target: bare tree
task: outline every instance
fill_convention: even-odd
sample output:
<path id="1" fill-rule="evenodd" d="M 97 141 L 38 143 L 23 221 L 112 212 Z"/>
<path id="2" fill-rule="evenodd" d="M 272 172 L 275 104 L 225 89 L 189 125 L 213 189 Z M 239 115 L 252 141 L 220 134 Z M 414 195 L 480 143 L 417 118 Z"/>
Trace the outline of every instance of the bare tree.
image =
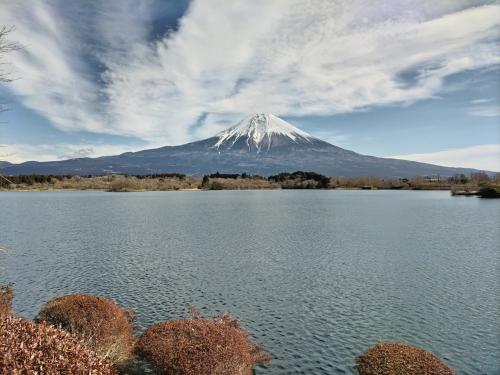
<path id="1" fill-rule="evenodd" d="M 12 79 L 9 72 L 6 72 L 4 69 L 6 63 L 3 62 L 4 56 L 13 51 L 20 49 L 20 45 L 18 43 L 9 41 L 7 38 L 8 34 L 14 30 L 14 27 L 0 26 L 0 83 L 6 83 L 12 81 Z"/>
<path id="2" fill-rule="evenodd" d="M 21 47 L 18 43 L 9 41 L 7 38 L 8 34 L 14 30 L 14 27 L 0 26 L 0 84 L 4 84 L 12 81 L 12 77 L 10 72 L 5 67 L 9 64 L 4 61 L 5 56 L 10 53 L 21 48 Z M 7 109 L 0 103 L 0 112 L 1 112 Z"/>
<path id="3" fill-rule="evenodd" d="M 3 61 L 5 56 L 10 53 L 21 48 L 21 47 L 18 43 L 12 42 L 7 39 L 7 35 L 13 31 L 14 27 L 0 26 L 0 85 L 7 83 L 12 81 L 12 77 L 9 71 L 4 68 L 9 64 Z M 7 109 L 0 101 L 0 113 Z M 10 183 L 12 182 L 0 174 L 0 180 L 5 181 L 5 180 Z M 0 159 L 2 159 L 7 155 L 0 155 Z"/>

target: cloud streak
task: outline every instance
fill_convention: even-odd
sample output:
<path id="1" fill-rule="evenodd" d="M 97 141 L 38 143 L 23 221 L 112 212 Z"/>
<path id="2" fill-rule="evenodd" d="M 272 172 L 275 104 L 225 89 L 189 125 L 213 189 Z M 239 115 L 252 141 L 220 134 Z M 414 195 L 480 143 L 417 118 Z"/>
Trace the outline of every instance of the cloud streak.
<path id="1" fill-rule="evenodd" d="M 407 103 L 434 96 L 442 89 L 445 78 L 456 73 L 500 63 L 500 56 L 497 48 L 500 5 L 485 5 L 472 1 L 437 2 L 433 1 L 357 1 L 301 0 L 251 1 L 200 0 L 192 2 L 177 31 L 152 41 L 150 23 L 154 9 L 153 2 L 93 2 L 71 7 L 62 15 L 56 1 L 23 1 L 5 0 L 0 11 L 0 24 L 16 24 L 17 32 L 12 36 L 26 47 L 14 57 L 14 69 L 21 78 L 10 86 L 13 92 L 21 97 L 24 105 L 45 116 L 54 126 L 65 131 L 85 131 L 133 136 L 154 144 L 177 144 L 209 135 L 248 112 L 270 112 L 280 115 L 321 115 L 353 112 L 375 106 L 397 103 Z"/>
<path id="2" fill-rule="evenodd" d="M 483 98 L 481 99 L 470 100 L 472 105 L 467 113 L 472 116 L 487 117 L 500 117 L 500 104 L 494 102 L 494 100 L 489 98 Z"/>
<path id="3" fill-rule="evenodd" d="M 393 156 L 393 158 L 416 161 L 453 167 L 466 167 L 480 169 L 490 171 L 500 172 L 500 144 L 488 144 L 463 148 L 459 148 L 440 151 L 427 153 L 401 155 Z"/>
<path id="4" fill-rule="evenodd" d="M 144 147 L 121 145 L 98 144 L 78 143 L 36 144 L 38 145 L 17 143 L 15 144 L 0 144 L 0 160 L 8 160 L 13 163 L 19 163 L 29 161 L 55 161 L 65 159 L 88 157 L 94 157 L 114 155 L 132 151 L 138 151 Z"/>

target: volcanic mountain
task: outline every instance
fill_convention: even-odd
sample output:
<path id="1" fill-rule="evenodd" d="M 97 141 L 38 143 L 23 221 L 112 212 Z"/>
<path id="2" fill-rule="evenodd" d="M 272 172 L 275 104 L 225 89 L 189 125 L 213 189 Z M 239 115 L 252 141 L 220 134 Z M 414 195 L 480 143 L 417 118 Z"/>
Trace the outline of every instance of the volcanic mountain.
<path id="1" fill-rule="evenodd" d="M 458 173 L 469 174 L 475 170 L 464 168 L 453 168 L 402 160 L 367 156 L 335 146 L 319 139 L 295 127 L 289 123 L 271 114 L 256 114 L 247 117 L 235 125 L 208 139 L 177 146 L 168 146 L 136 152 L 128 152 L 120 155 L 95 158 L 81 158 L 49 162 L 27 162 L 20 164 L 0 163 L 0 173 L 7 175 L 32 174 L 77 175 L 99 175 L 115 173 L 126 174 L 182 173 L 198 176 L 217 172 L 226 173 L 243 173 L 265 175 L 301 170 L 312 171 L 330 176 L 347 176 L 411 177 L 418 175 L 433 175 L 448 176 Z"/>

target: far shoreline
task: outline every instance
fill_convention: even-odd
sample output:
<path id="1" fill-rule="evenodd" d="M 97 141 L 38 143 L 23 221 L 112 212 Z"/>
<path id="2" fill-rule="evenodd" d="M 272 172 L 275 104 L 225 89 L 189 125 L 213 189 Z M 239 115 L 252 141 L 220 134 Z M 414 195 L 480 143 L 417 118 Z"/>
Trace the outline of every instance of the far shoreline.
<path id="1" fill-rule="evenodd" d="M 149 190 L 145 189 L 139 190 L 128 190 L 114 191 L 106 189 L 77 189 L 79 188 L 43 189 L 38 188 L 34 189 L 0 189 L 0 193 L 55 193 L 72 192 L 76 193 L 80 192 L 111 193 L 164 193 L 187 192 L 220 192 L 225 191 L 238 192 L 253 192 L 264 191 L 268 192 L 289 191 L 323 191 L 360 191 L 358 192 L 364 191 L 395 192 L 399 191 L 410 192 L 449 192 L 452 196 L 475 197 L 479 197 L 478 193 L 470 194 L 451 194 L 452 193 L 451 189 L 437 189 L 433 188 L 427 189 L 384 189 L 376 188 L 372 189 L 352 188 L 338 188 L 334 189 L 330 188 L 326 189 L 275 189 L 253 188 L 229 189 L 221 189 L 213 190 L 197 188 L 195 189 L 180 189 L 158 190 Z"/>
<path id="2" fill-rule="evenodd" d="M 449 191 L 454 196 L 478 196 L 490 198 L 500 197 L 500 175 L 491 177 L 485 173 L 475 173 L 469 176 L 459 175 L 449 177 L 431 176 L 416 176 L 412 178 L 383 178 L 372 176 L 348 177 L 329 177 L 313 172 L 304 172 L 299 171 L 291 173 L 281 173 L 270 177 L 256 175 L 238 174 L 225 174 L 217 173 L 200 177 L 195 177 L 177 173 L 166 174 L 134 175 L 79 176 L 39 175 L 4 176 L 0 181 L 0 192 L 52 192 L 75 191 L 120 192 L 188 191 L 216 191 L 220 190 L 235 191 L 280 190 L 373 190 L 434 191 Z"/>

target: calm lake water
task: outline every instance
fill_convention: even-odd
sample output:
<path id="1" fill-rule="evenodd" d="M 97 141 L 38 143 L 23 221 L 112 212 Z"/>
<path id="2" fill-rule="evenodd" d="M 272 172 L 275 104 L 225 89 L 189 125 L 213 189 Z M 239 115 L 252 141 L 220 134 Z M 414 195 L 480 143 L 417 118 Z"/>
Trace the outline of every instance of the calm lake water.
<path id="1" fill-rule="evenodd" d="M 0 245 L 9 249 L 0 255 L 0 282 L 15 282 L 15 311 L 32 319 L 45 301 L 62 294 L 83 292 L 103 295 L 136 312 L 140 330 L 153 323 L 186 315 L 190 304 L 210 315 L 224 309 L 241 318 L 243 324 L 274 358 L 272 364 L 257 369 L 257 374 L 355 374 L 354 358 L 377 341 L 398 341 L 418 345 L 442 357 L 461 374 L 481 374 L 496 375 L 500 373 L 499 259 L 500 201 L 450 197 L 447 192 L 383 191 L 220 191 L 216 192 L 155 192 L 139 193 L 61 192 L 0 193 Z"/>

